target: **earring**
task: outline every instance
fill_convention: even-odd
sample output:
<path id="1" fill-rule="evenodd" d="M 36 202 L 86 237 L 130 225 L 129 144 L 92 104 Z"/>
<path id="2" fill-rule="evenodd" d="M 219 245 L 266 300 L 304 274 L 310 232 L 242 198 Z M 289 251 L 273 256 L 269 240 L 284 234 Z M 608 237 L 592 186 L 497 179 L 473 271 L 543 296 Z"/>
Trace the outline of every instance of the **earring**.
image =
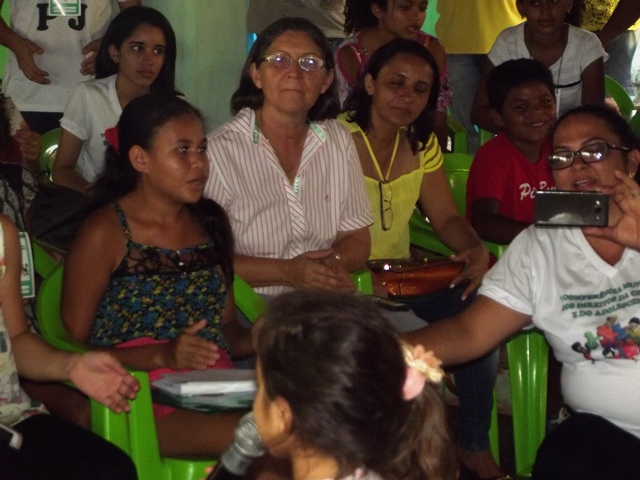
<path id="1" fill-rule="evenodd" d="M 635 173 L 631 172 L 628 172 L 628 174 L 629 178 L 633 178 L 635 177 Z"/>

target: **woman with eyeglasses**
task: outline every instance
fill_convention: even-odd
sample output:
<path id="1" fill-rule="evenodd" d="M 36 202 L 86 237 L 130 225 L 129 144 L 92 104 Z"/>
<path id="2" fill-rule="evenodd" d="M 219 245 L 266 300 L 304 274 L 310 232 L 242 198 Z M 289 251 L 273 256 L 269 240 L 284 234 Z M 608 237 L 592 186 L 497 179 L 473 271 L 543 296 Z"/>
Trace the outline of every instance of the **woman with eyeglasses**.
<path id="1" fill-rule="evenodd" d="M 242 72 L 239 87 L 232 97 L 231 104 L 235 117 L 208 136 L 208 152 L 212 165 L 204 194 L 224 207 L 229 215 L 235 242 L 235 271 L 262 295 L 275 295 L 291 289 L 308 288 L 353 291 L 354 287 L 348 273 L 365 265 L 370 249 L 368 226 L 373 222 L 355 146 L 348 132 L 334 119 L 338 111 L 338 100 L 333 82 L 334 65 L 329 44 L 320 30 L 306 19 L 289 17 L 278 20 L 265 29 L 254 44 Z"/>
<path id="2" fill-rule="evenodd" d="M 571 416 L 548 434 L 539 450 L 532 477 L 547 480 L 572 478 L 595 479 L 609 478 L 613 468 L 619 478 L 636 478 L 640 469 L 640 403 L 637 398 L 640 393 L 640 244 L 638 230 L 640 188 L 634 180 L 640 161 L 640 144 L 623 118 L 613 111 L 601 106 L 583 106 L 569 111 L 558 120 L 553 135 L 553 149 L 548 158 L 558 189 L 578 192 L 600 191 L 610 196 L 608 227 L 568 227 L 542 228 L 531 226 L 519 235 L 484 279 L 477 298 L 468 308 L 454 318 L 409 334 L 411 342 L 424 344 L 449 364 L 464 362 L 483 354 L 522 328 L 533 325 L 543 331 L 557 358 L 563 365 L 561 381 L 563 398 L 572 411 Z"/>
<path id="3" fill-rule="evenodd" d="M 438 67 L 432 55 L 420 44 L 412 40 L 399 39 L 382 46 L 372 55 L 357 85 L 345 104 L 347 111 L 339 117 L 352 133 L 365 176 L 365 182 L 372 205 L 374 223 L 369 229 L 372 245 L 370 259 L 401 259 L 410 257 L 409 224 L 416 203 L 420 204 L 442 242 L 456 252 L 455 258 L 469 265 L 453 281 L 455 289 L 414 299 L 408 302 L 418 316 L 429 322 L 455 314 L 469 303 L 468 297 L 479 285 L 488 266 L 488 252 L 474 230 L 459 213 L 454 204 L 444 172 L 442 154 L 433 130 L 439 83 Z M 455 374 L 461 407 L 458 439 L 463 459 L 472 470 L 478 469 L 492 476 L 502 473 L 491 457 L 488 438 L 498 357 L 497 352 L 458 370 Z M 387 297 L 389 291 L 374 278 L 376 294 Z"/>

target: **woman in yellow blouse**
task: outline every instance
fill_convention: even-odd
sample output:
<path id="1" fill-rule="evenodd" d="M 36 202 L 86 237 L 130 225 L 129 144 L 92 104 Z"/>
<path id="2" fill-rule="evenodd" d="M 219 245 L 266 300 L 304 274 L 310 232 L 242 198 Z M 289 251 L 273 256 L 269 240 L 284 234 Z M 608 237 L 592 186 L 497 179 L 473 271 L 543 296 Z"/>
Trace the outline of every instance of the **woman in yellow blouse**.
<path id="1" fill-rule="evenodd" d="M 372 205 L 374 223 L 369 229 L 371 236 L 371 259 L 409 257 L 409 221 L 416 203 L 420 204 L 443 243 L 456 252 L 454 258 L 466 262 L 468 267 L 452 281 L 458 288 L 409 302 L 415 313 L 424 320 L 432 323 L 466 307 L 465 299 L 479 286 L 488 264 L 488 253 L 476 233 L 456 209 L 444 174 L 442 153 L 432 129 L 438 91 L 439 75 L 437 64 L 429 52 L 417 42 L 410 40 L 395 40 L 377 49 L 369 61 L 354 91 L 344 104 L 347 110 L 340 118 L 352 134 L 364 173 L 366 186 Z M 488 434 L 498 356 L 491 354 L 486 357 L 456 370 L 455 377 L 461 407 L 459 421 L 458 441 L 464 462 L 483 477 L 501 475 L 499 467 L 494 463 L 489 452 Z M 388 292 L 382 284 L 374 286 L 378 295 L 386 296 Z"/>

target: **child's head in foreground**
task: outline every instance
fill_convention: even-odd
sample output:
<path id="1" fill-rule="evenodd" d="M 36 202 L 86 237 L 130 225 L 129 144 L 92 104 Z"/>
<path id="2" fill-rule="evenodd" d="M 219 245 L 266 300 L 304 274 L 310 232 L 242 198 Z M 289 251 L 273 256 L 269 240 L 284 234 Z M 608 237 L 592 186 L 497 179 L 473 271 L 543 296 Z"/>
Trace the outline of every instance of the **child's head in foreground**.
<path id="1" fill-rule="evenodd" d="M 520 142 L 534 143 L 541 142 L 549 133 L 555 122 L 556 112 L 554 86 L 552 75 L 548 68 L 536 59 L 523 59 L 509 60 L 497 66 L 490 72 L 487 82 L 487 89 L 492 121 L 515 143 Z"/>
<path id="2" fill-rule="evenodd" d="M 441 404 L 434 389 L 424 383 L 426 376 L 440 373 L 434 358 L 420 349 L 407 349 L 409 357 L 422 359 L 422 374 L 415 368 L 409 368 L 397 332 L 377 307 L 365 298 L 347 294 L 305 291 L 282 295 L 272 302 L 266 315 L 256 327 L 254 336 L 257 350 L 259 387 L 254 406 L 255 418 L 265 445 L 274 455 L 292 457 L 295 470 L 297 457 L 311 453 L 335 469 L 328 476 L 339 478 L 359 468 L 375 471 L 386 479 L 434 479 L 455 478 L 455 453 L 449 440 Z"/>

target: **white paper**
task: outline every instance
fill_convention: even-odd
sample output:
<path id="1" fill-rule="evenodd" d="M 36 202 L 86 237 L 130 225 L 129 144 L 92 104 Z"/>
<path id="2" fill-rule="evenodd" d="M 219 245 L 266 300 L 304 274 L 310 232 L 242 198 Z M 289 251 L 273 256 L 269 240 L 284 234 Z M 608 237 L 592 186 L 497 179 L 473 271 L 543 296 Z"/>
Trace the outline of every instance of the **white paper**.
<path id="1" fill-rule="evenodd" d="M 164 391 L 177 395 L 185 396 L 238 393 L 239 392 L 255 392 L 256 388 L 255 377 L 255 370 L 241 369 L 212 369 L 208 370 L 194 371 L 180 373 L 171 373 L 163 375 L 161 378 L 152 382 L 153 386 Z"/>

